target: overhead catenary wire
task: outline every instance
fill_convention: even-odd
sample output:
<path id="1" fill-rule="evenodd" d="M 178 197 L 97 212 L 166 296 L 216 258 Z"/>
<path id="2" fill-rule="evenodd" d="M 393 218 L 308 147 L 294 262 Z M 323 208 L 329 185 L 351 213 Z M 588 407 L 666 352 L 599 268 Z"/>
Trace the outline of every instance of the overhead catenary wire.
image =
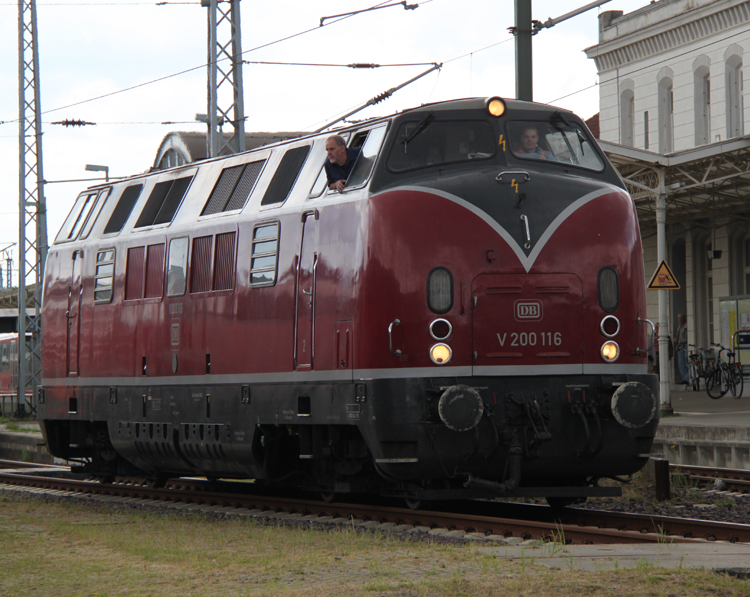
<path id="1" fill-rule="evenodd" d="M 272 65 L 289 66 L 318 67 L 337 67 L 357 69 L 369 69 L 391 67 L 426 66 L 430 66 L 436 64 L 432 62 L 402 63 L 390 64 L 362 63 L 339 64 L 333 63 L 312 63 L 290 62 L 266 61 L 243 61 L 244 64 Z"/>
<path id="2" fill-rule="evenodd" d="M 205 63 L 200 65 L 154 79 L 118 90 L 87 99 L 76 102 L 63 106 L 42 111 L 42 114 L 47 114 L 55 112 L 120 94 L 129 91 L 177 77 L 207 67 L 210 63 Z M 346 15 L 319 26 L 312 27 L 302 31 L 254 47 L 247 50 L 243 51 L 241 55 L 248 54 L 306 34 L 340 22 L 355 15 Z M 18 119 L 12 120 L 0 121 L 0 125 L 4 124 L 17 123 Z M 230 60 L 230 58 L 217 59 L 217 63 Z M 378 6 L 388 3 L 388 0 L 375 5 Z M 426 0 L 430 2 L 434 0 Z"/>

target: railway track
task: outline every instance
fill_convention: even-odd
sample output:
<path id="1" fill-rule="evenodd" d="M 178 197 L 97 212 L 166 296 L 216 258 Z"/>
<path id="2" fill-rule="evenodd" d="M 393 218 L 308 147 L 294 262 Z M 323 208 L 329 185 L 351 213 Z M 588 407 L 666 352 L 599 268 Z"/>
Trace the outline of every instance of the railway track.
<path id="1" fill-rule="evenodd" d="M 336 525 L 344 524 L 393 532 L 422 533 L 445 537 L 516 542 L 536 540 L 569 544 L 656 543 L 677 543 L 711 541 L 750 542 L 750 525 L 660 516 L 647 516 L 571 508 L 555 511 L 549 507 L 484 501 L 459 502 L 439 505 L 445 511 L 419 510 L 383 505 L 344 503 L 329 503 L 302 496 L 274 496 L 252 493 L 252 483 L 221 483 L 222 491 L 212 490 L 206 481 L 190 479 L 175 480 L 167 488 L 152 488 L 133 481 L 108 484 L 72 477 L 67 468 L 43 466 L 7 469 L 14 464 L 0 461 L 0 490 L 24 488 L 30 492 L 51 492 L 55 495 L 96 501 L 121 502 L 129 505 L 218 514 L 225 516 L 247 516 L 273 523 L 301 521 L 305 524 Z"/>
<path id="2" fill-rule="evenodd" d="M 680 474 L 689 476 L 689 478 L 701 484 L 708 484 L 715 483 L 718 478 L 726 484 L 725 490 L 741 493 L 750 493 L 750 470 L 722 468 L 720 467 L 709 467 L 681 465 L 670 465 L 670 475 L 676 475 Z"/>

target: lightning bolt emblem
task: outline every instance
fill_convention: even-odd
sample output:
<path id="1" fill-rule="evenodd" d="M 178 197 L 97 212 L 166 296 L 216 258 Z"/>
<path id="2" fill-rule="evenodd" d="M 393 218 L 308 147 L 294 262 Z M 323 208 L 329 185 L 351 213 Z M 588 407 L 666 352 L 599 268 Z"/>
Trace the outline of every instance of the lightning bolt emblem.
<path id="1" fill-rule="evenodd" d="M 504 140 L 504 136 L 502 133 L 499 138 L 499 145 L 502 145 L 503 147 L 503 151 L 507 150 L 506 149 L 506 141 Z"/>
<path id="2" fill-rule="evenodd" d="M 517 195 L 519 191 L 518 184 L 515 179 L 512 179 L 511 186 L 516 189 L 515 190 L 515 191 Z"/>

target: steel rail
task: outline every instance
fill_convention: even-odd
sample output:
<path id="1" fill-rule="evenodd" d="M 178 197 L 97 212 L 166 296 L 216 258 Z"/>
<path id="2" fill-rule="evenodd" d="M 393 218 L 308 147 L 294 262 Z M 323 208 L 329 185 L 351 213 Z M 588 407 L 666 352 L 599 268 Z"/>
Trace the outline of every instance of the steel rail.
<path id="1" fill-rule="evenodd" d="M 612 522 L 605 523 L 605 513 L 596 512 L 597 518 L 586 519 L 587 510 L 573 511 L 563 520 L 528 520 L 462 513 L 438 512 L 362 504 L 329 503 L 312 499 L 221 493 L 202 490 L 162 489 L 116 483 L 107 484 L 91 481 L 45 477 L 15 472 L 0 472 L 0 482 L 19 486 L 59 490 L 92 495 L 96 494 L 151 501 L 155 500 L 197 506 L 246 509 L 269 518 L 285 518 L 292 514 L 301 514 L 314 524 L 316 517 L 341 518 L 435 529 L 460 530 L 504 537 L 516 537 L 569 544 L 680 543 L 704 541 L 677 532 L 670 534 L 670 529 L 653 524 L 653 517 L 638 521 L 631 514 L 632 524 L 623 525 L 621 516 L 616 524 Z M 741 536 L 738 530 L 732 530 L 732 536 Z M 548 515 L 551 509 L 544 507 L 543 511 Z M 734 525 L 747 527 L 750 538 L 750 525 Z M 708 536 L 705 532 L 696 536 Z"/>
<path id="2" fill-rule="evenodd" d="M 682 474 L 686 474 L 692 479 L 700 482 L 709 483 L 714 482 L 719 479 L 726 483 L 728 490 L 744 493 L 750 493 L 750 470 L 740 469 L 734 469 L 719 467 L 712 467 L 670 464 L 670 475 Z"/>

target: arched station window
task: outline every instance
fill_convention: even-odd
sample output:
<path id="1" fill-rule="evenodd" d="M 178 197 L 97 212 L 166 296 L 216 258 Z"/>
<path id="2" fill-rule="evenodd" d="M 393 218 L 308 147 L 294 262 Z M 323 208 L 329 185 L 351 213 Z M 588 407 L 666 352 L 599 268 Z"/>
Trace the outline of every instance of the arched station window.
<path id="1" fill-rule="evenodd" d="M 694 110 L 695 146 L 707 144 L 711 142 L 711 102 L 710 61 L 707 56 L 700 56 L 693 62 L 694 86 Z"/>
<path id="2" fill-rule="evenodd" d="M 669 70 L 669 76 L 663 76 L 659 78 L 658 87 L 658 108 L 659 130 L 659 153 L 669 153 L 673 151 L 674 145 L 674 109 L 673 82 L 670 69 L 664 68 L 662 72 Z"/>
<path id="3" fill-rule="evenodd" d="M 737 53 L 733 53 L 725 58 L 726 115 L 727 129 L 727 138 L 741 137 L 744 133 L 744 104 L 742 95 L 744 86 L 743 79 L 743 62 L 741 54 Z M 736 44 L 734 44 L 728 50 L 732 50 Z"/>

